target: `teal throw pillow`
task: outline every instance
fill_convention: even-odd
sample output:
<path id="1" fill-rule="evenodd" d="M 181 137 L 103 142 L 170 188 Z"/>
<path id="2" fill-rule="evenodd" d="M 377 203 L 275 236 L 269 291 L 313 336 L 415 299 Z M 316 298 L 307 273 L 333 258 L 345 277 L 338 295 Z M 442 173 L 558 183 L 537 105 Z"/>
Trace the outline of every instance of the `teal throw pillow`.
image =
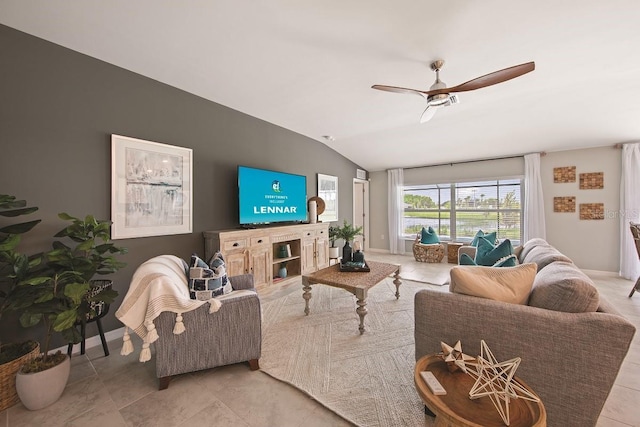
<path id="1" fill-rule="evenodd" d="M 477 265 L 475 262 L 468 254 L 464 253 L 460 256 L 459 263 L 459 265 Z"/>
<path id="2" fill-rule="evenodd" d="M 471 246 L 477 247 L 478 246 L 478 242 L 480 238 L 484 238 L 488 240 L 492 245 L 496 245 L 497 236 L 497 232 L 484 233 L 481 229 L 476 234 L 474 238 L 471 243 Z"/>
<path id="3" fill-rule="evenodd" d="M 509 239 L 506 239 L 498 245 L 494 247 L 490 241 L 484 238 L 479 238 L 475 258 L 474 260 L 477 265 L 488 266 L 493 266 L 500 260 L 508 256 L 513 254 L 513 248 Z"/>
<path id="4" fill-rule="evenodd" d="M 517 265 L 516 256 L 515 254 L 512 254 L 500 259 L 494 263 L 491 267 L 514 267 Z M 459 265 L 477 266 L 476 262 L 468 255 L 468 254 L 464 253 L 460 256 Z"/>
<path id="5" fill-rule="evenodd" d="M 440 243 L 440 240 L 437 234 L 434 229 L 430 226 L 429 225 L 428 229 L 424 227 L 422 228 L 421 233 L 421 244 L 433 244 Z"/>

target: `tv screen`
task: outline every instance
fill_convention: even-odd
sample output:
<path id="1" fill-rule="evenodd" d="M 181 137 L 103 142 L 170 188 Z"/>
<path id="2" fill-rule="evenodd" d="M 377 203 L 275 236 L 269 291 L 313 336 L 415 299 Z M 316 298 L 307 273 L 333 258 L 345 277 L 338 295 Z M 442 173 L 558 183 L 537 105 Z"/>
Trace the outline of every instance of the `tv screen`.
<path id="1" fill-rule="evenodd" d="M 306 221 L 307 215 L 306 176 L 268 170 L 239 166 L 238 171 L 239 206 L 239 224 L 262 224 L 280 222 L 297 222 Z"/>

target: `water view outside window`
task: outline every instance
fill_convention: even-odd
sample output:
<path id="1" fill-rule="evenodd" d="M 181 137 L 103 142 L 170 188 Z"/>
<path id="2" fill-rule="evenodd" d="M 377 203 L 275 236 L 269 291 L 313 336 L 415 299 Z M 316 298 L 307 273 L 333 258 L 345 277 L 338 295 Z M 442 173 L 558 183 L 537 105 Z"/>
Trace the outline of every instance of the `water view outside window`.
<path id="1" fill-rule="evenodd" d="M 521 199 L 523 186 L 521 179 L 503 179 L 499 180 L 404 187 L 404 233 L 409 236 L 414 236 L 424 227 L 431 226 L 436 230 L 441 239 L 464 241 L 471 240 L 479 229 L 488 232 L 496 231 L 499 239 L 509 238 L 513 243 L 519 243 L 522 235 L 522 206 Z"/>

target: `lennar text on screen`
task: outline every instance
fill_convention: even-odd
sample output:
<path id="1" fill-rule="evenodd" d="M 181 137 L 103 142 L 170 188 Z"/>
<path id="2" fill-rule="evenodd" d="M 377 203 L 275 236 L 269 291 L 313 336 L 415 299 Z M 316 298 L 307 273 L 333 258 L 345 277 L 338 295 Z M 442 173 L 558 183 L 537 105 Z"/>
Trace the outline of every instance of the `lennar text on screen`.
<path id="1" fill-rule="evenodd" d="M 253 206 L 253 213 L 256 214 L 280 213 L 297 213 L 297 207 L 293 206 L 290 207 L 286 206 Z"/>

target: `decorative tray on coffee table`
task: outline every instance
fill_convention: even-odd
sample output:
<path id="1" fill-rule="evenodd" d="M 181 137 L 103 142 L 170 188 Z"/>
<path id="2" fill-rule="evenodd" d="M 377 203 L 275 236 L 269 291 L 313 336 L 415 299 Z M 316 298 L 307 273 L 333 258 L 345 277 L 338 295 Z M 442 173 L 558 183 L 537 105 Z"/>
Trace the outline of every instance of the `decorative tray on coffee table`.
<path id="1" fill-rule="evenodd" d="M 366 261 L 362 263 L 358 262 L 340 262 L 339 267 L 341 272 L 370 272 L 370 268 Z"/>

